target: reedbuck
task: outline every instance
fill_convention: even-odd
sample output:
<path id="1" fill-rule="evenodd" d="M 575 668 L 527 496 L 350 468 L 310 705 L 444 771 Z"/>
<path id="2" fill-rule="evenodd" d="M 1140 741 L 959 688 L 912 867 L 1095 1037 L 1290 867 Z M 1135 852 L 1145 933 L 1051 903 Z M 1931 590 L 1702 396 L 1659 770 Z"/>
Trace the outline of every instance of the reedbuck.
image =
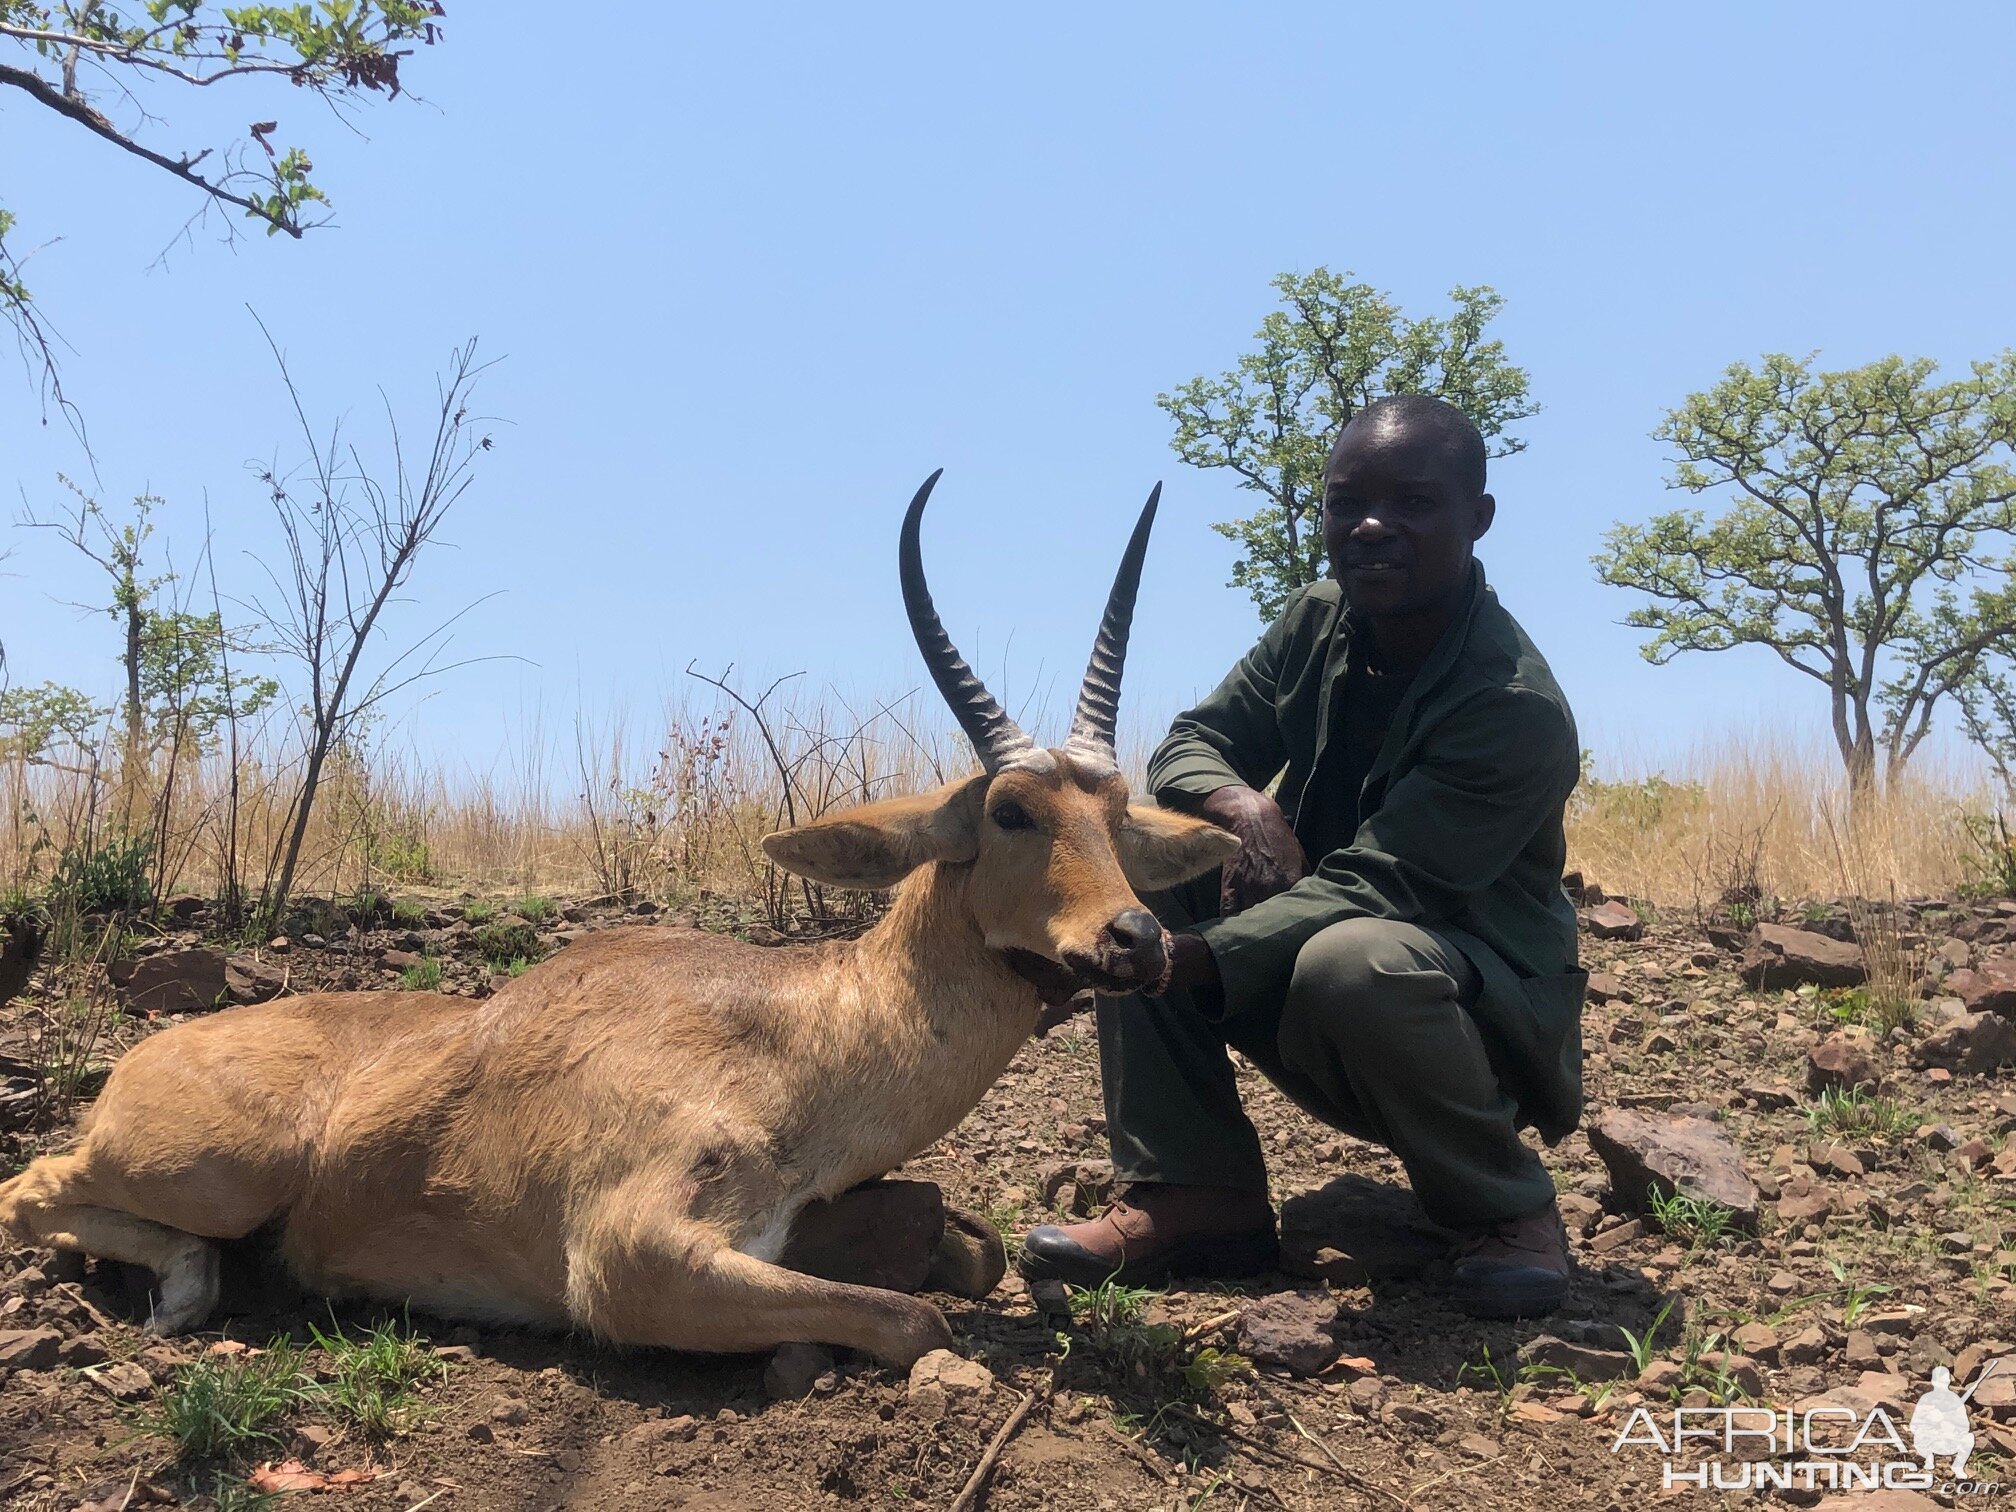
<path id="1" fill-rule="evenodd" d="M 844 889 L 898 889 L 887 915 L 857 940 L 766 949 L 690 930 L 640 927 L 591 934 L 479 1003 L 411 992 L 311 995 L 217 1013 L 151 1036 L 117 1062 L 74 1153 L 42 1158 L 0 1189 L 0 1234 L 149 1267 L 159 1284 L 152 1326 L 167 1333 L 201 1326 L 218 1300 L 219 1242 L 275 1225 L 287 1267 L 311 1291 L 402 1300 L 445 1315 L 584 1329 L 609 1342 L 739 1352 L 797 1340 L 851 1346 L 899 1366 L 951 1340 L 940 1311 L 910 1295 L 819 1279 L 775 1264 L 804 1205 L 882 1175 L 934 1142 L 973 1108 L 1035 1026 L 1042 1006 L 1082 990 L 1151 991 L 1168 971 L 1163 931 L 1135 894 L 1197 875 L 1231 855 L 1238 842 L 1202 821 L 1130 803 L 1113 751 L 1120 673 L 1156 497 L 1143 510 L 1113 587 L 1066 744 L 1038 748 L 988 693 L 948 639 L 924 583 L 917 532 L 936 473 L 910 503 L 899 544 L 902 592 L 920 650 L 985 771 L 925 795 L 867 804 L 765 838 L 766 853 L 795 874 Z"/>

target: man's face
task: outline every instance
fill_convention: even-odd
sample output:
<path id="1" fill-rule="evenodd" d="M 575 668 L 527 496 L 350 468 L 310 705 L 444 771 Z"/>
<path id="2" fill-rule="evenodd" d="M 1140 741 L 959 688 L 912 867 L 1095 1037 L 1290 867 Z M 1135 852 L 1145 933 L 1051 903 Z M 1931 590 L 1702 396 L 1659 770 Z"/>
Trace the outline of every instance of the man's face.
<path id="1" fill-rule="evenodd" d="M 1432 431 L 1397 419 L 1376 419 L 1347 426 L 1326 467 L 1322 525 L 1332 570 L 1353 613 L 1372 619 L 1438 612 L 1454 604 L 1467 584 L 1472 544 L 1488 530 L 1496 508 L 1490 494 L 1473 494 L 1463 481 L 1449 443 Z"/>

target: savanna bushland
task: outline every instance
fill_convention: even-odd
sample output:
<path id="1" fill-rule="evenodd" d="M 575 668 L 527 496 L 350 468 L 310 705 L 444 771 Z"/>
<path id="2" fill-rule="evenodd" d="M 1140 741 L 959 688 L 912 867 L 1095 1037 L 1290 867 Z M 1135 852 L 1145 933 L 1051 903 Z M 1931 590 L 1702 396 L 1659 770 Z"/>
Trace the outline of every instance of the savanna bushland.
<path id="1" fill-rule="evenodd" d="M 327 1491 L 366 1506 L 1020 1507 L 1618 1507 L 1659 1486 L 1659 1455 L 1614 1444 L 1636 1412 L 1758 1404 L 1904 1413 L 1936 1365 L 1974 1385 L 1972 1478 L 2009 1484 L 2015 1440 L 2016 1340 L 2016 856 L 2010 831 L 2013 359 L 1989 355 L 1957 375 L 1903 356 L 1836 370 L 1818 358 L 1759 355 L 1653 417 L 1687 507 L 1620 518 L 1591 566 L 1646 638 L 1647 678 L 1674 655 L 1769 652 L 1825 726 L 1819 740 L 1732 730 L 1652 770 L 1594 750 L 1566 818 L 1591 989 L 1584 1036 L 1585 1128 L 1548 1151 L 1581 1269 L 1568 1309 L 1537 1324 L 1461 1320 L 1437 1286 L 1446 1251 L 1390 1155 L 1311 1123 L 1243 1063 L 1237 1068 L 1283 1203 L 1283 1273 L 1233 1287 L 1033 1289 L 1011 1277 L 985 1302 L 948 1304 L 961 1355 L 907 1377 L 809 1345 L 754 1360 L 622 1355 L 579 1341 L 289 1296 L 252 1242 L 237 1252 L 221 1326 L 177 1341 L 146 1335 L 147 1276 L 32 1250 L 0 1256 L 0 1504 L 41 1509 L 267 1505 L 286 1491 Z M 483 998 L 594 929 L 711 928 L 777 947 L 859 931 L 886 902 L 787 879 L 757 845 L 773 828 L 964 773 L 967 751 L 928 699 L 871 698 L 700 666 L 650 716 L 579 718 L 529 733 L 507 776 L 471 777 L 387 737 L 386 715 L 415 684 L 457 673 L 442 633 L 466 606 L 433 601 L 427 571 L 444 519 L 480 525 L 494 441 L 474 342 L 449 353 L 429 401 L 337 427 L 274 349 L 301 424 L 247 480 L 256 503 L 200 539 L 166 540 L 160 500 L 67 478 L 33 491 L 14 551 L 88 558 L 106 677 L 93 687 L 39 681 L 34 646 L 11 644 L 0 708 L 0 1178 L 71 1141 L 117 1056 L 162 1026 L 303 990 L 377 988 Z M 1280 278 L 1252 350 L 1159 396 L 1182 461 L 1235 476 L 1253 511 L 1218 527 L 1238 550 L 1230 585 L 1266 616 L 1324 570 L 1312 512 L 1329 439 L 1371 397 L 1425 391 L 1463 405 L 1502 456 L 1544 397 L 1491 329 L 1503 300 L 1481 285 L 1411 315 L 1375 287 L 1322 269 Z M 438 7 L 60 7 L 0 6 L 0 37 L 28 43 L 6 83 L 127 153 L 156 150 L 91 111 L 75 73 L 116 68 L 392 96 L 396 45 L 434 43 Z M 1110 1189 L 1095 1044 L 1084 1014 L 1031 1041 L 975 1114 L 901 1170 L 1015 1237 L 1033 1222 L 1096 1210 Z M 241 157 L 167 159 L 196 197 L 293 236 L 320 203 L 306 159 L 257 128 Z M 0 309 L 44 362 L 33 381 L 64 400 L 39 311 L 0 239 Z M 1166 711 L 1131 710 L 1121 755 L 1137 781 Z M 262 563 L 258 592 L 223 592 L 214 565 L 224 552 Z"/>

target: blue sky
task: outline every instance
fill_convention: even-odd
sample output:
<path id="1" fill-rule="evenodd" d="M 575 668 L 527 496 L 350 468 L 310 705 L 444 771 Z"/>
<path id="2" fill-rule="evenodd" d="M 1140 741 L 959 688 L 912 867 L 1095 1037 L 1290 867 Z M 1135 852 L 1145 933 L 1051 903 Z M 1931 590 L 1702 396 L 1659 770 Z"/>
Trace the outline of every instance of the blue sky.
<path id="1" fill-rule="evenodd" d="M 1729 732 L 1821 721 L 1820 690 L 1756 651 L 1649 668 L 1621 620 L 1631 596 L 1597 585 L 1586 562 L 1608 524 L 1670 506 L 1658 419 L 1730 362 L 1782 348 L 1845 366 L 1896 351 L 1957 364 L 2016 343 L 2016 95 L 2006 79 L 2016 16 L 2007 6 L 1042 6 L 992 14 L 947 7 L 632 7 L 556 33 L 550 7 L 464 0 L 407 77 L 426 99 L 368 110 L 353 137 L 301 95 L 155 99 L 175 141 L 269 117 L 313 154 L 339 223 L 298 243 L 254 235 L 229 248 L 202 228 L 153 267 L 195 205 L 180 186 L 21 99 L 0 96 L 1 194 L 18 219 L 40 300 L 72 345 L 65 377 L 89 420 L 104 497 L 164 493 L 168 536 L 191 553 L 207 495 L 227 588 L 253 585 L 246 553 L 275 543 L 262 492 L 242 464 L 294 451 L 253 305 L 288 352 L 312 409 L 373 435 L 380 387 L 415 413 L 450 346 L 476 332 L 501 363 L 483 389 L 499 443 L 393 629 L 415 633 L 483 593 L 453 650 L 521 657 L 455 673 L 403 727 L 402 739 L 483 769 L 515 747 L 535 709 L 562 727 L 577 708 L 655 710 L 691 661 L 887 694 L 920 680 L 895 594 L 894 533 L 907 495 L 933 466 L 948 469 L 925 533 L 935 590 L 957 639 L 1009 698 L 1076 678 L 1130 517 L 1155 479 L 1167 482 L 1128 674 L 1129 712 L 1160 720 L 1213 683 L 1259 628 L 1209 522 L 1247 511 L 1228 479 L 1177 464 L 1155 394 L 1237 359 L 1285 270 L 1348 269 L 1425 313 L 1456 283 L 1491 283 L 1510 301 L 1498 329 L 1546 410 L 1522 428 L 1531 449 L 1494 470 L 1500 519 L 1481 551 L 1496 585 L 1551 659 L 1599 756 L 1655 763 Z M 10 530 L 0 629 L 16 678 L 114 686 L 112 631 L 62 605 L 94 588 L 50 539 Z M 0 373 L 0 474 L 11 511 L 57 500 L 56 474 L 86 465 L 10 369 Z"/>

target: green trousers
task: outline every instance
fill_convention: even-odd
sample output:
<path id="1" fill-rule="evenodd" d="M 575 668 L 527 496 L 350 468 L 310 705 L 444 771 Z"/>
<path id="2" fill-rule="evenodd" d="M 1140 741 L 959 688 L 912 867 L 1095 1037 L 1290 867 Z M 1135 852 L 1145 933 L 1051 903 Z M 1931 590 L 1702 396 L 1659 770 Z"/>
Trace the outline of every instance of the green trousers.
<path id="1" fill-rule="evenodd" d="M 1469 960 L 1431 928 L 1360 917 L 1339 922 L 1318 933 L 1301 949 L 1285 1001 L 1228 1003 L 1217 989 L 1174 990 L 1162 998 L 1101 998 L 1097 1018 L 1109 1136 L 1117 1179 L 1225 1186 L 1265 1193 L 1268 1179 L 1259 1137 L 1242 1109 L 1226 1047 L 1237 1048 L 1299 1107 L 1327 1125 L 1388 1148 L 1401 1159 L 1427 1216 L 1448 1228 L 1477 1229 L 1536 1211 L 1554 1198 L 1553 1180 L 1536 1154 L 1519 1139 L 1514 1099 L 1502 1089 L 1469 1011 L 1481 984 Z M 1216 908 L 1216 875 L 1144 900 L 1168 928 L 1178 932 Z"/>

